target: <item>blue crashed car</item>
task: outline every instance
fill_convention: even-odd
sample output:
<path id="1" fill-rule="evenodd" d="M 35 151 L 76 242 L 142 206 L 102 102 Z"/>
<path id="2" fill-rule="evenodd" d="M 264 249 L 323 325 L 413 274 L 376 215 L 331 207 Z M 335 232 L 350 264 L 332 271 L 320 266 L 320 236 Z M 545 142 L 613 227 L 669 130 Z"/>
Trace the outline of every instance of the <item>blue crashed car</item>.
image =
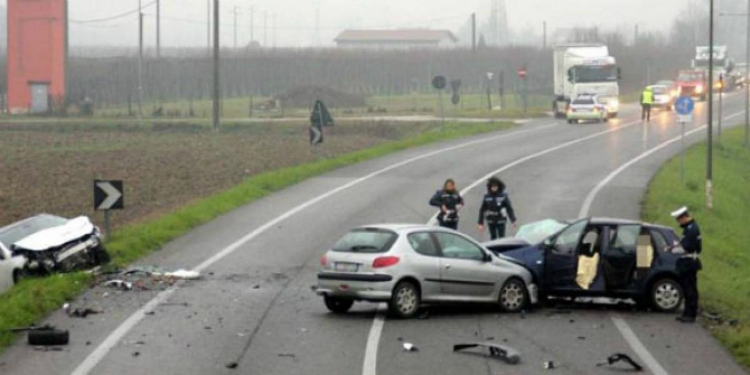
<path id="1" fill-rule="evenodd" d="M 540 298 L 549 296 L 568 297 L 593 297 L 630 298 L 641 304 L 650 305 L 656 310 L 666 312 L 676 311 L 684 300 L 683 291 L 679 283 L 676 268 L 677 260 L 684 255 L 684 250 L 678 245 L 679 239 L 671 228 L 629 220 L 601 218 L 589 218 L 567 223 L 551 220 L 546 220 L 522 226 L 514 238 L 501 239 L 485 243 L 486 247 L 493 252 L 514 259 L 530 270 L 540 290 Z"/>

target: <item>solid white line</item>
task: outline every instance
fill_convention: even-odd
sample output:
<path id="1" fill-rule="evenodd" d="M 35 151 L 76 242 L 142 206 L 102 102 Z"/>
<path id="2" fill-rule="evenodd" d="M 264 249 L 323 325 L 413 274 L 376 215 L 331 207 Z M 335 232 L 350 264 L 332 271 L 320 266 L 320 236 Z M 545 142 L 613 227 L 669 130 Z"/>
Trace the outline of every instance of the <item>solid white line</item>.
<path id="1" fill-rule="evenodd" d="M 668 374 L 645 347 L 638 338 L 626 322 L 621 318 L 615 314 L 611 314 L 611 319 L 626 341 L 650 371 L 654 375 L 668 375 Z"/>
<path id="2" fill-rule="evenodd" d="M 387 308 L 385 303 L 380 303 L 378 307 L 372 326 L 368 335 L 364 359 L 362 374 L 365 375 L 376 375 L 377 364 L 377 352 L 385 320 L 385 315 Z"/>
<path id="3" fill-rule="evenodd" d="M 352 181 L 304 203 L 288 211 L 254 230 L 197 266 L 192 270 L 200 272 L 214 264 L 232 253 L 267 230 L 272 228 L 303 210 L 325 199 L 377 176 L 408 164 L 447 152 L 516 135 L 543 130 L 559 124 L 552 123 L 524 130 L 509 132 L 490 137 L 467 142 L 423 154 L 406 160 L 376 171 Z M 72 373 L 72 375 L 88 375 L 93 369 L 117 344 L 121 339 L 145 317 L 146 312 L 152 310 L 177 290 L 176 287 L 160 292 L 157 296 L 135 312 L 119 326 L 95 349 L 85 359 Z"/>

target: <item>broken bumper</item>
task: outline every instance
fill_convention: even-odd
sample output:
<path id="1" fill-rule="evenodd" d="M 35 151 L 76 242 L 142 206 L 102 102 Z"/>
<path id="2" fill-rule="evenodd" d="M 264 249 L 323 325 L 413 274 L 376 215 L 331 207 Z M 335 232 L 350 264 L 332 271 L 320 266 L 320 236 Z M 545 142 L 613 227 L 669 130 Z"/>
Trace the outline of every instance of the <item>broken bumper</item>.
<path id="1" fill-rule="evenodd" d="M 334 273 L 328 272 L 322 272 L 318 274 L 318 285 L 316 292 L 318 295 L 368 301 L 387 301 L 391 299 L 391 295 L 394 285 L 394 279 L 391 275 L 381 274 Z"/>

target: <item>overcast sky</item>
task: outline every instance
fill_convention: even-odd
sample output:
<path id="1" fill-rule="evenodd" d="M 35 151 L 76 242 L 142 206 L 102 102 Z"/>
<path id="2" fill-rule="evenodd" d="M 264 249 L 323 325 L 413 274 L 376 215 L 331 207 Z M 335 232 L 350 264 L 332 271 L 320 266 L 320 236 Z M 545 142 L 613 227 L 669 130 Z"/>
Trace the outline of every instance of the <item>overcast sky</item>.
<path id="1" fill-rule="evenodd" d="M 268 14 L 266 44 L 273 44 L 273 19 L 276 18 L 276 42 L 278 46 L 309 46 L 319 39 L 319 45 L 330 45 L 338 32 L 345 28 L 396 28 L 417 27 L 446 28 L 456 31 L 466 23 L 471 13 L 476 11 L 480 23 L 489 18 L 490 0 L 226 0 L 222 0 L 222 43 L 230 46 L 234 43 L 233 14 L 236 5 L 238 22 L 238 45 L 246 44 L 250 39 L 251 5 L 255 10 L 255 39 L 262 43 L 264 39 L 264 15 Z M 562 27 L 598 25 L 602 27 L 632 30 L 634 24 L 639 23 L 641 30 L 665 30 L 686 5 L 686 0 L 506 0 L 510 26 L 516 30 L 541 30 L 542 21 L 547 21 L 551 30 Z M 137 14 L 105 22 L 82 23 L 78 22 L 114 16 L 136 9 L 139 0 L 69 0 L 71 24 L 71 44 L 76 45 L 89 44 L 119 46 L 137 45 Z M 161 0 L 163 21 L 162 38 L 164 46 L 206 46 L 206 22 L 207 0 Z M 154 45 L 155 6 L 146 7 L 146 41 Z M 315 33 L 316 8 L 319 10 L 320 34 Z M 142 0 L 145 6 L 155 0 Z"/>

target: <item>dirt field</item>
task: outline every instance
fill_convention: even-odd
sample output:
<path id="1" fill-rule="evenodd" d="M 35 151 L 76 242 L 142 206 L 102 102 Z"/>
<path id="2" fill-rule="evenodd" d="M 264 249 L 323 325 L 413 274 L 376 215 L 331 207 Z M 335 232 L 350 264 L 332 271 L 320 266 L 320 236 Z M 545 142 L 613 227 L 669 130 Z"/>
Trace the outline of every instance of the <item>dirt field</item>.
<path id="1" fill-rule="evenodd" d="M 200 125 L 159 126 L 57 125 L 0 125 L 0 226 L 42 212 L 69 217 L 88 215 L 101 224 L 102 215 L 93 211 L 93 179 L 123 179 L 126 187 L 125 198 L 126 209 L 113 214 L 114 227 L 169 211 L 195 199 L 229 188 L 253 174 L 354 151 L 381 143 L 426 131 L 438 125 L 418 124 L 365 123 L 351 124 L 343 123 L 326 130 L 325 144 L 313 149 L 308 142 L 308 128 L 304 125 L 239 125 L 225 128 L 220 134 L 212 133 L 208 127 Z"/>

